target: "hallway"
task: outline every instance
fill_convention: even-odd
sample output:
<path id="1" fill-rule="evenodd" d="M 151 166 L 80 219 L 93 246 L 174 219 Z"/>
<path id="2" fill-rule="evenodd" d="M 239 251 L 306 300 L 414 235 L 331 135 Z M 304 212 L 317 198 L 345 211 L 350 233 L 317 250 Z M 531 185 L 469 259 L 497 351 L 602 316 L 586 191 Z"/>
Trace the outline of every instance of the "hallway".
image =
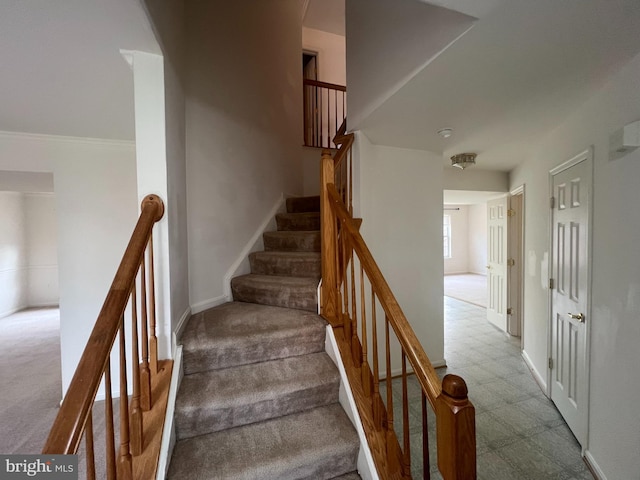
<path id="1" fill-rule="evenodd" d="M 592 476 L 582 459 L 580 447 L 553 404 L 544 395 L 532 377 L 520 354 L 520 339 L 508 336 L 487 323 L 485 308 L 444 296 L 445 332 L 445 356 L 449 367 L 437 370 L 439 374 L 454 373 L 465 378 L 469 391 L 469 396 L 476 408 L 477 451 L 477 472 L 479 480 L 593 480 Z M 422 478 L 422 463 L 420 446 L 422 442 L 420 392 L 415 378 L 412 374 L 409 378 L 409 396 L 411 416 L 412 470 L 414 478 Z M 401 404 L 401 379 L 394 379 L 394 407 Z M 436 454 L 431 452 L 431 479 L 442 479 L 437 469 Z M 435 419 L 429 408 L 430 445 L 435 445 Z M 401 412 L 395 412 L 396 428 L 400 427 Z"/>

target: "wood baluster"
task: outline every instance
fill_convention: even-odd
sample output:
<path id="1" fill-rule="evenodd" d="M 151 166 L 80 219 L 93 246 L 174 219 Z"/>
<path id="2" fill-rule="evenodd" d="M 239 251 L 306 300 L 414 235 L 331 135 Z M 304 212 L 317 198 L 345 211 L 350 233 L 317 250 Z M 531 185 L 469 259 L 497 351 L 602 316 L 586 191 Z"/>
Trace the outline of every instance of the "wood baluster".
<path id="1" fill-rule="evenodd" d="M 428 411 L 427 398 L 425 392 L 421 390 L 422 423 L 423 443 L 422 453 L 423 463 L 424 480 L 430 480 L 430 463 L 429 448 L 428 425 Z"/>
<path id="2" fill-rule="evenodd" d="M 131 405 L 131 452 L 133 456 L 141 455 L 143 447 L 143 419 L 142 410 L 140 404 L 140 381 L 138 329 L 136 284 L 135 282 L 131 294 L 132 328 L 132 362 L 133 384 L 133 391 Z"/>
<path id="3" fill-rule="evenodd" d="M 364 287 L 365 280 L 363 267 L 360 263 L 360 282 L 361 304 L 361 313 L 362 319 L 361 323 L 362 341 L 361 339 L 362 349 L 361 376 L 363 392 L 368 399 L 371 395 L 371 373 L 368 362 L 367 353 L 368 344 L 367 333 L 366 308 L 365 293 L 365 285 Z"/>
<path id="4" fill-rule="evenodd" d="M 156 311 L 155 288 L 154 252 L 153 243 L 153 232 L 150 235 L 148 250 L 149 254 L 149 299 L 150 303 L 149 307 L 150 333 L 149 343 L 150 365 L 150 371 L 152 376 L 155 376 L 158 372 L 158 345 L 156 333 Z"/>
<path id="5" fill-rule="evenodd" d="M 331 140 L 332 136 L 330 132 L 330 90 L 326 89 L 327 110 L 326 111 L 327 121 L 326 128 L 327 140 L 326 145 L 327 143 L 327 148 L 329 148 L 331 144 Z"/>
<path id="6" fill-rule="evenodd" d="M 120 336 L 120 449 L 118 461 L 119 465 L 118 472 L 118 477 L 127 480 L 132 479 L 132 459 L 130 451 L 129 434 L 129 415 L 128 394 L 126 364 L 126 345 L 124 327 L 124 316 L 122 316 L 120 323 L 119 338 Z"/>
<path id="7" fill-rule="evenodd" d="M 332 129 L 332 131 L 337 132 L 338 127 L 338 123 L 337 96 L 337 91 L 333 91 L 334 101 L 334 129 Z"/>
<path id="8" fill-rule="evenodd" d="M 406 477 L 411 478 L 411 464 L 410 441 L 409 405 L 408 400 L 407 369 L 406 360 L 406 356 L 403 350 L 401 355 L 402 365 L 402 396 L 403 418 L 403 466 L 403 470 Z"/>
<path id="9" fill-rule="evenodd" d="M 87 480 L 95 480 L 95 456 L 94 449 L 93 426 L 93 413 L 91 410 L 88 415 L 87 420 L 85 427 L 86 456 L 86 476 Z"/>
<path id="10" fill-rule="evenodd" d="M 351 248 L 348 239 L 348 233 L 344 228 L 341 235 L 343 256 L 345 264 L 344 265 L 342 274 L 343 278 L 343 299 L 344 303 L 343 314 L 343 319 L 344 335 L 345 341 L 350 342 L 352 334 L 352 322 L 349 313 L 349 298 L 348 275 L 348 263 L 352 262 L 352 257 L 346 253 Z"/>
<path id="11" fill-rule="evenodd" d="M 373 409 L 374 425 L 377 431 L 383 429 L 384 409 L 384 405 L 381 398 L 379 387 L 379 370 L 378 347 L 377 322 L 376 313 L 376 298 L 373 285 L 371 286 L 372 308 L 372 334 L 373 368 Z"/>
<path id="12" fill-rule="evenodd" d="M 442 379 L 442 393 L 436 398 L 437 438 L 438 466 L 443 478 L 455 480 L 476 479 L 476 447 L 475 424 L 475 409 L 467 397 L 468 390 L 465 381 L 459 376 L 448 374 Z"/>
<path id="13" fill-rule="evenodd" d="M 141 288 L 140 293 L 141 297 L 140 302 L 141 311 L 140 318 L 142 338 L 141 340 L 142 360 L 140 368 L 140 376 L 141 394 L 140 403 L 143 411 L 150 411 L 152 404 L 151 373 L 149 365 L 149 345 L 148 330 L 147 299 L 146 262 L 146 256 L 143 255 L 143 259 L 140 268 L 140 279 Z"/>
<path id="14" fill-rule="evenodd" d="M 308 124 L 309 108 L 307 94 L 307 86 L 303 81 L 303 137 L 305 146 L 310 146 L 308 139 Z"/>
<path id="15" fill-rule="evenodd" d="M 334 163 L 330 150 L 323 150 L 322 155 L 320 176 L 322 185 L 321 190 L 321 248 L 322 270 L 321 313 L 329 322 L 334 327 L 337 321 L 337 311 L 339 308 L 335 294 L 337 282 L 337 273 L 335 270 L 335 257 L 337 253 L 335 250 L 335 238 L 337 235 L 337 221 L 330 204 L 327 186 L 335 181 L 334 176 Z"/>
<path id="16" fill-rule="evenodd" d="M 106 471 L 108 480 L 116 480 L 117 472 L 116 464 L 115 447 L 114 420 L 112 398 L 111 375 L 110 358 L 107 362 L 104 376 L 105 380 L 105 421 L 106 427 L 105 431 L 106 453 Z"/>
<path id="17" fill-rule="evenodd" d="M 391 360 L 390 339 L 390 327 L 388 318 L 385 314 L 385 338 L 386 360 L 386 375 L 387 397 L 387 411 L 386 434 L 387 459 L 388 473 L 391 478 L 396 478 L 401 472 L 401 467 L 400 462 L 401 454 L 394 428 L 394 416 L 392 378 Z"/>
<path id="18" fill-rule="evenodd" d="M 354 249 L 352 250 L 351 263 L 351 287 L 352 309 L 352 326 L 351 349 L 352 359 L 355 367 L 359 369 L 361 356 L 360 343 L 358 338 L 357 325 L 357 309 L 355 273 L 355 260 L 356 258 Z"/>
<path id="19" fill-rule="evenodd" d="M 342 266 L 343 258 L 342 251 L 340 248 L 340 243 L 341 245 L 339 230 L 336 228 L 336 234 L 333 239 L 335 244 L 334 249 L 336 253 L 335 258 L 336 280 L 335 289 L 336 307 L 336 321 L 333 326 L 336 328 L 343 326 L 343 316 L 340 307 L 342 303 L 340 284 L 342 280 Z"/>

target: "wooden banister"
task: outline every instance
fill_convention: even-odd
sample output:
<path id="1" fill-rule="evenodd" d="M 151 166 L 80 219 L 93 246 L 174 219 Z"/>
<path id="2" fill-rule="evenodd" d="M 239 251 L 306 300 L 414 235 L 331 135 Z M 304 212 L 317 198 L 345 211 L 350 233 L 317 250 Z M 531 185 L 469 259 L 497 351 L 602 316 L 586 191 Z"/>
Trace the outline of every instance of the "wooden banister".
<path id="1" fill-rule="evenodd" d="M 353 188 L 352 153 L 354 135 L 346 132 L 346 119 L 332 140 L 339 147 L 333 158 L 330 150 L 323 150 L 321 164 L 321 217 L 322 281 L 320 311 L 334 329 L 340 350 L 376 468 L 381 479 L 411 478 L 412 443 L 409 436 L 410 425 L 408 383 L 409 369 L 414 374 L 421 390 L 422 430 L 422 452 L 413 452 L 423 463 L 424 478 L 429 478 L 429 445 L 427 419 L 427 407 L 435 411 L 438 467 L 445 480 L 472 480 L 476 478 L 475 423 L 475 409 L 467 396 L 467 386 L 461 377 L 449 374 L 441 381 L 360 233 L 361 220 L 353 218 L 352 192 Z M 399 403 L 394 398 L 391 340 L 392 334 L 400 346 L 401 388 Z M 377 312 L 384 315 L 384 341 L 379 344 Z M 386 367 L 385 379 L 379 376 L 380 363 Z M 400 440 L 396 434 L 398 427 L 404 432 Z M 394 409 L 400 410 L 401 415 L 394 415 Z M 386 401 L 381 397 L 386 390 Z"/>
<path id="2" fill-rule="evenodd" d="M 316 86 L 317 87 L 346 92 L 346 86 L 325 82 L 305 78 L 303 81 L 304 85 Z"/>
<path id="3" fill-rule="evenodd" d="M 163 201 L 157 195 L 148 195 L 142 202 L 140 215 L 124 254 L 43 449 L 43 454 L 75 454 L 84 434 L 87 446 L 87 478 L 105 477 L 109 479 L 143 479 L 155 477 L 162 430 L 157 428 L 158 418 L 163 420 L 172 362 L 163 360 L 158 367 L 155 316 L 155 305 L 153 255 L 153 227 L 164 215 Z M 100 383 L 103 378 L 105 387 L 105 449 L 102 453 L 103 462 L 95 461 L 93 407 Z M 119 353 L 119 371 L 112 375 L 119 386 L 119 422 L 114 419 L 112 388 L 111 353 L 115 347 Z M 133 394 L 129 403 L 127 364 L 129 360 L 132 373 Z M 119 445 L 116 452 L 116 433 L 113 425 L 119 426 Z M 96 475 L 95 467 L 99 463 L 107 470 Z M 131 324 L 124 318 L 129 304 L 131 313 Z M 124 325 L 131 325 L 131 344 L 126 338 L 128 329 Z M 147 253 L 149 258 L 148 278 L 146 273 Z M 141 350 L 143 358 L 138 357 Z"/>

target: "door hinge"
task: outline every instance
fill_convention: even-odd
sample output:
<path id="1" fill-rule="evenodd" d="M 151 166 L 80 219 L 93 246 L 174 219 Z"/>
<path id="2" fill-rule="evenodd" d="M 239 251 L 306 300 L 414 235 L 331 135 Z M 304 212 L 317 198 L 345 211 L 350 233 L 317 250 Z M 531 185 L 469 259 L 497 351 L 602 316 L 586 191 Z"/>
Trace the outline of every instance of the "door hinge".
<path id="1" fill-rule="evenodd" d="M 508 307 L 507 310 L 507 315 L 511 315 L 513 314 L 512 312 L 512 308 L 510 307 Z"/>
<path id="2" fill-rule="evenodd" d="M 512 267 L 515 266 L 515 259 L 511 258 L 510 257 L 507 261 L 507 265 Z"/>
<path id="3" fill-rule="evenodd" d="M 507 213 L 508 217 L 512 217 L 516 215 L 516 211 L 513 209 L 508 209 Z"/>
<path id="4" fill-rule="evenodd" d="M 551 290 L 555 288 L 555 283 L 553 278 L 550 278 L 549 281 L 549 289 L 551 289 Z"/>
<path id="5" fill-rule="evenodd" d="M 550 197 L 550 207 L 552 210 L 555 206 L 555 197 L 551 196 L 553 197 Z"/>
<path id="6" fill-rule="evenodd" d="M 548 363 L 548 367 L 551 371 L 553 369 L 554 363 L 552 358 L 550 357 L 549 356 Z"/>

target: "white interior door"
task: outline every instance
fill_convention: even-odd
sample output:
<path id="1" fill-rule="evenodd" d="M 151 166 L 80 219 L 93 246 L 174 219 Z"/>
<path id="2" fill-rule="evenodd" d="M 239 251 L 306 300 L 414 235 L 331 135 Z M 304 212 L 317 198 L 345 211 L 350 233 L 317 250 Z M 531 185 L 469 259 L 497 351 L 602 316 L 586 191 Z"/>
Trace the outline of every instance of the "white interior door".
<path id="1" fill-rule="evenodd" d="M 508 195 L 487 202 L 487 218 L 488 224 L 487 233 L 488 237 L 487 248 L 487 284 L 488 290 L 487 319 L 501 329 L 507 332 L 507 229 Z"/>
<path id="2" fill-rule="evenodd" d="M 552 276 L 554 284 L 551 293 L 552 324 L 551 329 L 551 397 L 579 442 L 583 444 L 586 439 L 588 398 L 587 397 L 586 353 L 587 337 L 588 278 L 588 253 L 589 207 L 591 176 L 591 164 L 588 160 L 589 156 L 586 151 L 582 159 L 568 168 L 552 172 L 553 205 L 552 214 Z"/>

